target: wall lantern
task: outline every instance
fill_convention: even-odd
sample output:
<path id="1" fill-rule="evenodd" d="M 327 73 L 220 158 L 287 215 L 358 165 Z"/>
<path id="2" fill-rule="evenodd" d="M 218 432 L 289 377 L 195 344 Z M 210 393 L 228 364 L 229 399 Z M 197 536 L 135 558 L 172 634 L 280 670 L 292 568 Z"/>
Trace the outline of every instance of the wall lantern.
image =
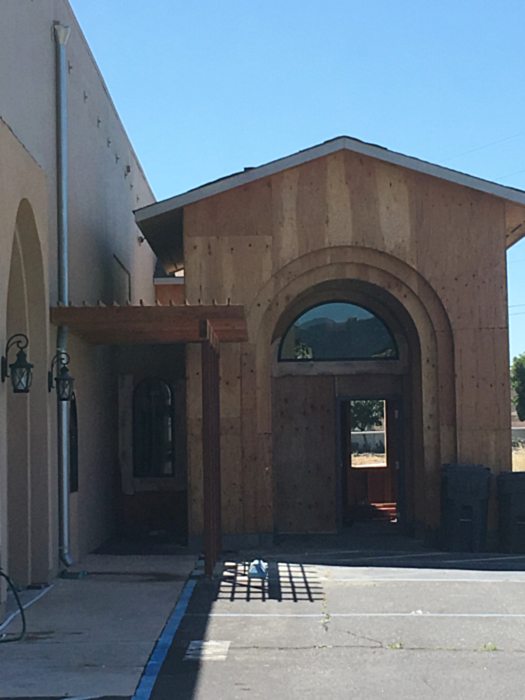
<path id="1" fill-rule="evenodd" d="M 11 336 L 7 342 L 5 351 L 5 355 L 1 359 L 1 376 L 2 384 L 7 379 L 5 378 L 10 377 L 14 393 L 28 393 L 32 382 L 32 370 L 34 365 L 28 362 L 26 354 L 24 350 L 28 345 L 28 339 L 26 335 L 21 333 Z M 16 361 L 9 366 L 10 374 L 8 370 L 8 355 L 9 351 L 14 344 L 19 348 Z"/>
<path id="2" fill-rule="evenodd" d="M 54 356 L 51 365 L 51 369 L 48 373 L 48 391 L 50 392 L 55 384 L 57 397 L 59 401 L 71 401 L 73 394 L 73 388 L 74 378 L 70 376 L 67 365 L 71 361 L 69 356 L 66 352 L 60 351 Z M 54 367 L 56 372 L 56 376 L 52 376 Z"/>

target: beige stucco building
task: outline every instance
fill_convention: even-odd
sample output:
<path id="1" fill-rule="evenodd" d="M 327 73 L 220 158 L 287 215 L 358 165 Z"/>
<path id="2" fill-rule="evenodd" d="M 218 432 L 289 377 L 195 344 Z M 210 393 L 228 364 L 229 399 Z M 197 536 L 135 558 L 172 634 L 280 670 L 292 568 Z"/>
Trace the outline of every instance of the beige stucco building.
<path id="1" fill-rule="evenodd" d="M 3 67 L 0 94 L 0 346 L 2 355 L 9 337 L 20 332 L 29 336 L 28 359 L 34 365 L 32 386 L 28 394 L 13 394 L 8 380 L 0 386 L 0 566 L 22 585 L 47 582 L 58 572 L 59 520 L 57 454 L 57 400 L 54 392 L 48 393 L 47 373 L 56 350 L 57 328 L 49 322 L 49 307 L 58 304 L 58 257 L 57 246 L 58 206 L 57 47 L 54 23 L 70 27 L 66 50 L 68 227 L 69 243 L 69 298 L 75 303 L 154 301 L 154 257 L 147 244 L 141 245 L 132 210 L 155 200 L 69 4 L 61 0 L 7 0 L 2 3 L 0 29 L 0 63 Z M 70 555 L 76 559 L 105 539 L 114 529 L 113 486 L 117 448 L 114 403 L 114 350 L 89 345 L 70 333 L 67 349 L 71 357 L 70 370 L 75 379 L 79 433 L 78 450 L 78 489 L 70 494 Z M 10 351 L 9 364 L 15 360 L 16 352 Z M 2 586 L 0 603 L 6 596 Z"/>

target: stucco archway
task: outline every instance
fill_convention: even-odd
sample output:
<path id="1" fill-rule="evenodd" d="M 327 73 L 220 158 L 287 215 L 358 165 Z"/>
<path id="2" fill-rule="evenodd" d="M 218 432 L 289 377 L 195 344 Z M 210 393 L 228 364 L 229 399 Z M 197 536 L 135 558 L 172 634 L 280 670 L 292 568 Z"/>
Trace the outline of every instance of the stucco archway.
<path id="1" fill-rule="evenodd" d="M 10 575 L 21 585 L 46 581 L 52 568 L 50 549 L 52 540 L 50 512 L 49 436 L 48 395 L 46 383 L 47 359 L 47 298 L 43 263 L 40 242 L 32 208 L 27 200 L 23 200 L 18 209 L 13 237 L 7 299 L 6 338 L 16 333 L 25 333 L 29 339 L 28 359 L 34 364 L 32 387 L 28 395 L 16 395 L 7 390 L 7 562 Z"/>

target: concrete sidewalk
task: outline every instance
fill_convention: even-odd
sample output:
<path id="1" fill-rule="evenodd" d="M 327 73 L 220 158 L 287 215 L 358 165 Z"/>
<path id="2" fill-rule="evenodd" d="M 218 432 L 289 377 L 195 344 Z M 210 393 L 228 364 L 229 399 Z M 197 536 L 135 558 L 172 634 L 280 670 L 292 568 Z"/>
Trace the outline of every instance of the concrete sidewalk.
<path id="1" fill-rule="evenodd" d="M 195 555 L 114 556 L 91 554 L 70 570 L 75 571 L 87 570 L 88 575 L 77 580 L 58 579 L 26 610 L 27 634 L 25 641 L 0 645 L 0 698 L 29 698 L 132 696 L 155 644 L 176 604 L 197 560 Z M 20 629 L 19 614 L 0 634 L 16 634 Z"/>

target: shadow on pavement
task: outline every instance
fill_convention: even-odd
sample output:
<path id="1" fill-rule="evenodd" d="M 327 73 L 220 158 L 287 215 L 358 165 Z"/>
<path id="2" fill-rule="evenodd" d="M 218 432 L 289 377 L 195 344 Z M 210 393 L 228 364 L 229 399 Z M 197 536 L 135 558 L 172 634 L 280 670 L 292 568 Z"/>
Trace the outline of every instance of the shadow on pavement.
<path id="1" fill-rule="evenodd" d="M 314 566 L 300 563 L 282 562 L 273 561 L 269 563 L 267 579 L 253 579 L 248 576 L 249 561 L 239 563 L 227 561 L 224 566 L 224 571 L 217 595 L 217 600 L 228 600 L 232 602 L 242 600 L 247 602 L 257 600 L 264 602 L 268 600 L 299 602 L 313 602 L 323 600 L 323 593 L 321 584 Z"/>
<path id="2" fill-rule="evenodd" d="M 214 601 L 217 597 L 220 586 L 220 579 L 202 579 L 198 580 L 185 613 L 172 642 L 152 691 L 151 700 L 170 700 L 175 697 L 179 700 L 191 700 L 194 696 L 202 661 L 194 653 L 191 658 L 185 658 L 191 643 L 205 639 L 209 616 Z"/>
<path id="3" fill-rule="evenodd" d="M 398 524 L 375 522 L 373 523 L 358 523 L 337 535 L 324 535 L 278 536 L 275 546 L 264 553 L 268 561 L 292 562 L 306 564 L 358 567 L 368 566 L 394 568 L 453 569 L 505 571 L 525 571 L 525 554 L 510 554 L 494 552 L 447 552 L 426 546 L 420 541 L 403 535 Z M 250 552 L 244 552 L 245 557 L 250 557 Z"/>
<path id="4" fill-rule="evenodd" d="M 247 612 L 246 603 L 281 603 L 289 618 L 291 612 L 290 603 L 322 603 L 325 598 L 317 566 L 360 568 L 381 567 L 388 569 L 459 569 L 477 571 L 525 571 L 525 555 L 517 554 L 445 552 L 426 547 L 420 542 L 402 535 L 396 526 L 388 523 L 368 523 L 362 526 L 355 526 L 337 536 L 281 536 L 272 547 L 261 550 L 252 550 L 224 553 L 222 574 L 213 579 L 199 579 L 159 674 L 150 700 L 167 700 L 175 697 L 179 700 L 191 700 L 196 697 L 200 674 L 204 663 L 226 652 L 216 645 L 229 643 L 217 641 L 206 642 L 210 616 L 215 603 L 222 604 L 223 617 L 229 603 L 239 603 L 241 611 Z M 248 574 L 250 560 L 263 557 L 268 563 L 268 579 L 251 579 Z M 273 607 L 273 616 L 278 618 Z"/>

